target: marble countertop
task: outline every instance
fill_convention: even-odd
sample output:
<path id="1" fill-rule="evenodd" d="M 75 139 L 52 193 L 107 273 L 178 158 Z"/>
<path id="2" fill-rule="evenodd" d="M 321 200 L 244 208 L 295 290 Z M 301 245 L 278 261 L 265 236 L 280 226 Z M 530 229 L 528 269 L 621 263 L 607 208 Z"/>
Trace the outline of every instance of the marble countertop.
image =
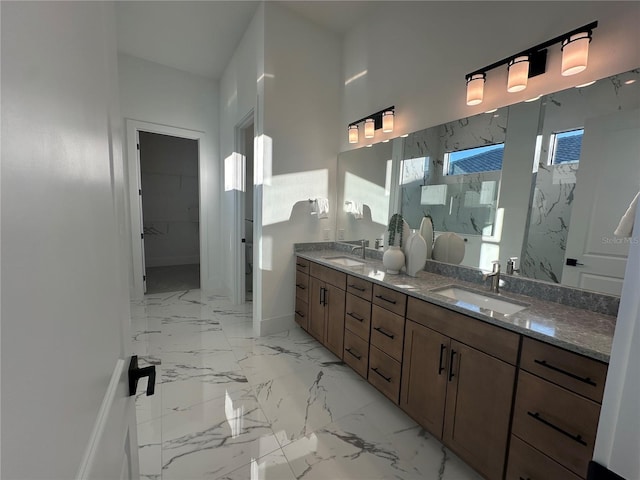
<path id="1" fill-rule="evenodd" d="M 362 262 L 361 258 L 336 250 L 319 250 L 297 251 L 296 255 L 348 274 L 355 276 L 483 321 L 563 348 L 608 363 L 616 321 L 615 317 L 545 301 L 532 297 L 503 292 L 498 295 L 484 291 L 476 284 L 422 271 L 415 278 L 404 274 L 395 275 L 387 274 L 381 261 L 367 258 L 362 265 L 346 267 L 325 259 L 332 256 L 346 256 Z M 512 300 L 530 305 L 525 309 L 510 315 L 506 315 L 486 309 L 471 310 L 457 304 L 458 301 L 437 294 L 432 291 L 447 285 L 454 285 L 506 300 Z"/>

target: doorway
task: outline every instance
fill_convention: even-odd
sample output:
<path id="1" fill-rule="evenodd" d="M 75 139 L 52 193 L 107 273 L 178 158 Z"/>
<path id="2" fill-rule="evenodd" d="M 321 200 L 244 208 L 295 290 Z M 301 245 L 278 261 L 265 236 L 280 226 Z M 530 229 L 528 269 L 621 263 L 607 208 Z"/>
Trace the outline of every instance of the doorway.
<path id="1" fill-rule="evenodd" d="M 196 289 L 200 288 L 200 249 L 198 151 L 198 141 L 191 139 L 144 131 L 139 131 L 138 141 L 139 151 L 143 234 L 144 278 L 147 293 L 152 294 Z"/>
<path id="2" fill-rule="evenodd" d="M 245 170 L 243 192 L 244 190 L 243 201 L 244 223 L 242 236 L 244 244 L 244 267 L 243 271 L 244 283 L 244 302 L 251 302 L 253 299 L 253 267 L 254 263 L 253 232 L 253 225 L 254 221 L 253 210 L 254 159 L 254 125 L 251 117 L 250 123 L 242 128 L 241 135 L 243 142 L 243 154 L 245 158 Z"/>

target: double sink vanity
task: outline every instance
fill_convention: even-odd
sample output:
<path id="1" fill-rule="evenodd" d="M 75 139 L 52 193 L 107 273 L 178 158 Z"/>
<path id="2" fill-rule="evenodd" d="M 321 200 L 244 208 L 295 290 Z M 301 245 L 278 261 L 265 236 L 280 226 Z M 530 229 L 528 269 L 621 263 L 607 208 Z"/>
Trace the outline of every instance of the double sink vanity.
<path id="1" fill-rule="evenodd" d="M 491 480 L 584 479 L 592 456 L 615 322 L 614 317 L 521 295 L 491 293 L 479 285 L 424 271 L 414 278 L 404 275 L 388 275 L 379 260 L 348 255 L 329 244 L 296 247 L 296 322 L 483 476 Z"/>

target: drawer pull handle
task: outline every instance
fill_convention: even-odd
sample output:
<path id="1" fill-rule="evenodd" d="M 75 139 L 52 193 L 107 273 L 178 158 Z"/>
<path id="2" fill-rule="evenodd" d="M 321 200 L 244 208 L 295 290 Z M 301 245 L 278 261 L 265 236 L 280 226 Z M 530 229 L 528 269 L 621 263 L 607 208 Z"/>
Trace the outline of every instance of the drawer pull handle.
<path id="1" fill-rule="evenodd" d="M 440 350 L 439 361 L 439 367 L 438 374 L 441 375 L 445 368 L 443 365 L 443 358 L 446 348 L 445 344 L 441 344 Z"/>
<path id="2" fill-rule="evenodd" d="M 348 284 L 348 287 L 352 288 L 361 292 L 365 292 L 365 289 L 358 286 L 354 284 Z"/>
<path id="3" fill-rule="evenodd" d="M 549 427 L 570 438 L 583 446 L 587 446 L 587 443 L 582 439 L 581 435 L 574 435 L 557 426 L 541 417 L 538 412 L 533 413 L 527 410 L 527 414 L 535 419 L 540 422 Z"/>
<path id="4" fill-rule="evenodd" d="M 307 268 L 307 265 L 302 264 L 300 263 L 296 263 L 297 266 L 303 268 Z"/>
<path id="5" fill-rule="evenodd" d="M 519 475 L 519 480 L 531 480 L 530 477 L 528 477 L 525 479 L 524 477 L 520 476 Z"/>
<path id="6" fill-rule="evenodd" d="M 296 310 L 295 313 L 301 317 L 303 318 L 306 316 L 301 312 Z"/>
<path id="7" fill-rule="evenodd" d="M 534 359 L 534 362 L 547 368 L 557 372 L 561 373 L 570 377 L 577 380 L 592 386 L 598 385 L 589 377 L 582 377 L 560 368 L 550 364 L 545 360 Z"/>
<path id="8" fill-rule="evenodd" d="M 297 287 L 303 290 L 306 290 L 306 286 L 305 286 L 302 284 L 296 284 L 296 288 Z"/>
<path id="9" fill-rule="evenodd" d="M 374 329 L 383 335 L 391 339 L 394 339 L 396 335 L 388 333 L 385 331 L 380 327 L 374 327 Z"/>
<path id="10" fill-rule="evenodd" d="M 386 381 L 389 383 L 391 383 L 392 377 L 387 377 L 380 372 L 378 371 L 377 367 L 375 367 L 371 369 Z"/>
<path id="11" fill-rule="evenodd" d="M 348 315 L 356 320 L 360 322 L 363 322 L 364 320 L 365 319 L 358 316 L 353 312 L 347 312 L 347 316 Z"/>
<path id="12" fill-rule="evenodd" d="M 348 348 L 344 350 L 354 357 L 358 360 L 361 360 L 362 358 L 362 356 L 358 354 L 353 352 L 350 348 Z"/>
<path id="13" fill-rule="evenodd" d="M 452 349 L 451 352 L 450 356 L 449 371 L 448 381 L 450 381 L 455 377 L 454 370 L 454 358 L 457 353 L 456 351 Z"/>
<path id="14" fill-rule="evenodd" d="M 397 302 L 394 300 L 388 299 L 381 295 L 376 295 L 375 297 L 387 302 L 395 305 Z"/>

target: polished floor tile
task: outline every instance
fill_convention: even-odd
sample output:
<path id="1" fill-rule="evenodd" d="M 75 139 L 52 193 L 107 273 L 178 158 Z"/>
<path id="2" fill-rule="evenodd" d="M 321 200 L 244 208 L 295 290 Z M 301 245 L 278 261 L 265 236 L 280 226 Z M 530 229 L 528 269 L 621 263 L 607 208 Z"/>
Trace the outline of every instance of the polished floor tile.
<path id="1" fill-rule="evenodd" d="M 152 480 L 207 480 L 381 479 L 476 480 L 480 477 L 376 390 L 300 328 L 266 337 L 255 337 L 253 328 L 251 304 L 234 305 L 224 297 L 206 295 L 197 290 L 147 295 L 144 300 L 132 303 L 133 352 L 139 354 L 141 365 L 154 364 L 157 370 L 156 394 L 150 398 L 145 395 L 146 382 L 141 381 L 136 398 L 141 478 Z"/>

